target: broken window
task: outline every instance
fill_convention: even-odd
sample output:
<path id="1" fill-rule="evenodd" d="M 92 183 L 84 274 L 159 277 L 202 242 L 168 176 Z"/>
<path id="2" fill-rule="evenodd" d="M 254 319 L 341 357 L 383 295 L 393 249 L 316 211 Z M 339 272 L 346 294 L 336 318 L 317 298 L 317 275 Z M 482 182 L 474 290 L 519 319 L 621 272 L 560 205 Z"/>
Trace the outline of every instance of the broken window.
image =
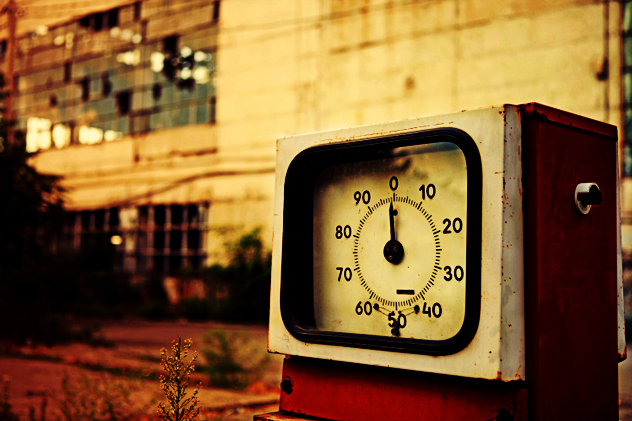
<path id="1" fill-rule="evenodd" d="M 107 20 L 108 28 L 112 28 L 120 26 L 119 25 L 119 9 L 117 8 L 115 9 L 109 10 L 107 13 Z"/>
<path id="2" fill-rule="evenodd" d="M 81 98 L 82 96 L 82 101 L 87 102 L 90 98 L 90 77 L 88 76 L 84 76 L 79 83 L 81 87 L 82 93 Z"/>
<path id="3" fill-rule="evenodd" d="M 132 90 L 128 90 L 126 91 L 122 91 L 116 94 L 116 101 L 118 109 L 118 113 L 121 117 L 129 114 L 131 109 Z"/>
<path id="4" fill-rule="evenodd" d="M 6 54 L 7 48 L 7 39 L 0 41 L 0 60 L 3 60 Z"/>
<path id="5" fill-rule="evenodd" d="M 171 205 L 146 205 L 135 208 L 131 211 L 127 210 L 123 213 L 137 215 L 138 222 L 124 230 L 124 237 L 133 239 L 128 243 L 134 247 L 125 247 L 125 259 L 127 268 L 133 268 L 138 271 L 149 271 L 173 273 L 185 267 L 198 268 L 202 265 L 206 256 L 203 245 L 203 241 L 206 230 L 206 216 L 208 208 L 208 204 L 194 204 L 184 205 L 175 204 Z"/>
<path id="6" fill-rule="evenodd" d="M 133 4 L 134 10 L 134 21 L 138 22 L 141 18 L 141 3 L 142 2 L 138 1 Z"/>
<path id="7" fill-rule="evenodd" d="M 102 74 L 102 79 L 101 77 L 102 83 L 102 93 L 103 97 L 107 97 L 111 94 L 112 88 L 112 84 L 110 80 L 109 79 L 109 74 L 106 72 Z"/>
<path id="8" fill-rule="evenodd" d="M 220 0 L 215 0 L 213 4 L 213 21 L 218 21 L 219 17 L 220 5 Z"/>
<path id="9" fill-rule="evenodd" d="M 68 62 L 64 63 L 64 82 L 67 83 L 71 82 L 72 76 L 72 64 L 71 62 Z"/>
<path id="10" fill-rule="evenodd" d="M 88 255 L 87 264 L 103 269 L 122 269 L 123 250 L 122 245 L 122 237 L 118 207 L 113 207 L 93 210 L 67 211 L 62 226 L 61 240 L 60 244 L 62 248 L 80 250 Z"/>

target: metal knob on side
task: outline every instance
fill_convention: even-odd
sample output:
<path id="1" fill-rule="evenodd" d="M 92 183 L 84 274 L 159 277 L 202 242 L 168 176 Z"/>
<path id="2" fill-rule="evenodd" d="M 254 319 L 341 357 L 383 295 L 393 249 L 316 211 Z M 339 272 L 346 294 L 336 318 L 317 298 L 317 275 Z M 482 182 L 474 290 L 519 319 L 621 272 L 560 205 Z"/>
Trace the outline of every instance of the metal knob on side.
<path id="1" fill-rule="evenodd" d="M 602 203 L 603 199 L 603 194 L 596 183 L 581 183 L 576 186 L 574 198 L 576 208 L 581 214 L 586 215 L 590 210 L 592 205 L 598 205 Z"/>

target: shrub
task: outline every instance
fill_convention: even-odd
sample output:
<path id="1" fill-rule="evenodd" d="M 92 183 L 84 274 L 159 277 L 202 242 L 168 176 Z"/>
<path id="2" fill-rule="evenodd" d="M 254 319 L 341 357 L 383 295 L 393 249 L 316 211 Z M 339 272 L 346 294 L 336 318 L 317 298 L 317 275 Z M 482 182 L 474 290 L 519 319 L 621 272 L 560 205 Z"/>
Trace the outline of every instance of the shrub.
<path id="1" fill-rule="evenodd" d="M 73 381 L 66 374 L 62 380 L 62 393 L 59 403 L 61 416 L 68 421 L 107 421 L 135 419 L 144 414 L 147 408 L 137 408 L 129 394 L 140 389 L 138 384 L 122 381 L 105 374 L 90 377 L 83 372 L 77 380 Z"/>
<path id="2" fill-rule="evenodd" d="M 195 389 L 190 397 L 186 397 L 186 390 L 188 387 L 190 376 L 195 369 L 194 363 L 197 357 L 197 353 L 194 354 L 189 362 L 185 362 L 192 340 L 188 339 L 183 342 L 180 337 L 172 342 L 171 355 L 168 355 L 166 349 L 161 349 L 162 365 L 167 375 L 160 375 L 160 386 L 164 393 L 167 399 L 169 408 L 162 401 L 158 405 L 158 411 L 161 418 L 165 421 L 183 421 L 195 419 L 199 413 L 197 393 L 198 393 L 200 385 Z"/>
<path id="3" fill-rule="evenodd" d="M 207 269 L 204 278 L 209 292 L 213 319 L 231 321 L 253 321 L 267 323 L 269 316 L 270 286 L 271 274 L 271 254 L 265 251 L 260 236 L 260 230 L 256 229 L 243 236 L 234 244 L 230 246 L 231 256 L 230 264 L 226 266 L 215 265 Z"/>
<path id="4" fill-rule="evenodd" d="M 221 329 L 208 332 L 204 335 L 205 346 L 201 351 L 209 365 L 200 367 L 200 371 L 209 374 L 212 386 L 240 390 L 249 385 L 256 376 L 266 369 L 270 358 L 267 353 L 258 358 L 258 349 L 249 349 L 249 339 L 245 334 L 237 332 L 228 333 Z M 248 361 L 247 365 L 239 362 L 243 360 Z"/>

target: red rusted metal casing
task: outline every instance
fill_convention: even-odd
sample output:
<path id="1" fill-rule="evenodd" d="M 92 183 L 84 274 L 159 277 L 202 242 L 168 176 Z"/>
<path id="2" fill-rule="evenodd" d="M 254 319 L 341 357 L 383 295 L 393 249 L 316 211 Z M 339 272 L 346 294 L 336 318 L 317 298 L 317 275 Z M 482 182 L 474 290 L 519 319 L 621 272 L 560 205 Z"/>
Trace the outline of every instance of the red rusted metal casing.
<path id="1" fill-rule="evenodd" d="M 529 419 L 579 420 L 618 419 L 617 237 L 619 233 L 617 222 L 617 132 L 615 127 L 536 104 L 522 106 L 523 153 L 525 284 L 526 350 L 526 369 Z M 603 203 L 584 216 L 569 204 L 574 199 L 568 196 L 579 182 L 596 182 L 603 192 Z"/>
<path id="2" fill-rule="evenodd" d="M 341 420 L 369 420 L 373 419 L 422 420 L 595 420 L 618 419 L 617 365 L 618 361 L 617 285 L 618 219 L 617 128 L 610 125 L 537 104 L 519 106 L 522 129 L 523 206 L 524 219 L 525 325 L 526 381 L 503 382 L 426 373 L 291 356 L 285 360 L 279 413 L 254 417 L 261 420 L 301 419 L 308 417 Z M 597 183 L 603 194 L 603 204 L 594 207 L 588 215 L 582 215 L 575 209 L 573 192 L 578 183 Z"/>

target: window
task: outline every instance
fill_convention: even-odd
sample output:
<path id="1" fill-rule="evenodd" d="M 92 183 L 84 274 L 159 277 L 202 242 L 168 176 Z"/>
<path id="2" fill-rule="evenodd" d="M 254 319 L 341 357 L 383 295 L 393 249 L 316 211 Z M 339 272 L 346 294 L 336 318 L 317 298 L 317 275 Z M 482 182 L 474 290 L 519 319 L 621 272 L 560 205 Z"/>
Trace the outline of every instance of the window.
<path id="1" fill-rule="evenodd" d="M 134 21 L 138 22 L 141 18 L 141 3 L 142 2 L 138 1 L 134 3 Z"/>
<path id="2" fill-rule="evenodd" d="M 218 21 L 219 17 L 220 5 L 220 0 L 215 0 L 213 4 L 213 21 Z"/>
<path id="3" fill-rule="evenodd" d="M 216 98 L 214 95 L 210 100 L 210 113 L 209 122 L 213 124 L 217 123 L 216 122 Z"/>
<path id="4" fill-rule="evenodd" d="M 62 226 L 61 247 L 65 249 L 75 249 L 90 253 L 89 263 L 103 269 L 122 268 L 124 249 L 122 245 L 122 239 L 118 207 L 101 209 L 77 211 L 67 211 Z"/>
<path id="5" fill-rule="evenodd" d="M 107 24 L 109 29 L 120 26 L 119 25 L 119 9 L 117 8 L 111 10 L 107 12 Z"/>
<path id="6" fill-rule="evenodd" d="M 79 19 L 78 23 L 81 27 L 92 30 L 96 32 L 101 31 L 104 26 L 105 14 L 101 12 L 97 12 L 99 13 L 94 13 L 90 15 L 85 16 Z"/>
<path id="7" fill-rule="evenodd" d="M 64 63 L 64 82 L 66 83 L 70 83 L 72 78 L 72 64 L 71 62 L 68 62 Z"/>
<path id="8" fill-rule="evenodd" d="M 149 205 L 126 209 L 121 212 L 125 250 L 125 268 L 129 270 L 174 273 L 184 268 L 200 268 L 203 264 L 206 254 L 203 241 L 206 230 L 206 217 L 208 209 L 208 204 L 173 204 L 171 205 Z"/>
<path id="9" fill-rule="evenodd" d="M 82 96 L 81 94 L 82 101 L 87 102 L 90 98 L 90 77 L 88 76 L 84 76 L 79 83 L 81 87 L 82 91 Z"/>
<path id="10" fill-rule="evenodd" d="M 148 272 L 175 273 L 184 268 L 201 268 L 206 257 L 203 241 L 206 229 L 207 204 L 173 204 L 171 205 L 153 205 L 125 208 L 115 207 L 95 210 L 69 211 L 62 226 L 61 246 L 66 249 L 76 249 L 97 254 L 96 259 L 108 260 L 113 267 L 130 272 Z"/>
<path id="11" fill-rule="evenodd" d="M 118 110 L 119 115 L 122 116 L 129 115 L 131 107 L 132 91 L 127 91 L 122 91 L 116 94 L 116 99 Z"/>
<path id="12" fill-rule="evenodd" d="M 157 83 L 152 86 L 152 97 L 154 101 L 159 101 L 162 95 L 162 85 L 158 83 Z"/>
<path id="13" fill-rule="evenodd" d="M 102 80 L 102 96 L 106 98 L 111 94 L 112 88 L 112 84 L 110 80 L 109 79 L 109 75 L 107 72 L 103 73 L 101 78 Z"/>
<path id="14" fill-rule="evenodd" d="M 3 60 L 6 54 L 7 48 L 7 40 L 3 40 L 1 41 L 0 42 L 0 60 Z"/>

